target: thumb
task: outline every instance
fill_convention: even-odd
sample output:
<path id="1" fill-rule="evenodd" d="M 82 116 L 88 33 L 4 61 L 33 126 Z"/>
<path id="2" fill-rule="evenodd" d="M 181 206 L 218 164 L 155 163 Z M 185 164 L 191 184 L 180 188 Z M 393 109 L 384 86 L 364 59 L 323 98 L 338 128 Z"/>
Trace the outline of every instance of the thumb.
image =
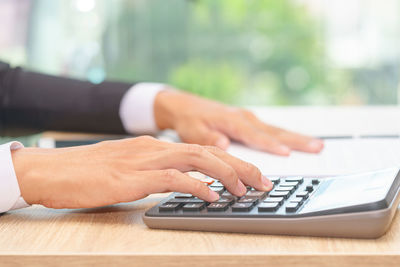
<path id="1" fill-rule="evenodd" d="M 228 148 L 230 142 L 229 138 L 225 135 L 215 130 L 211 129 L 202 123 L 196 124 L 191 127 L 186 127 L 178 128 L 177 131 L 182 141 L 189 143 L 194 143 L 204 145 L 216 146 L 224 150 Z"/>

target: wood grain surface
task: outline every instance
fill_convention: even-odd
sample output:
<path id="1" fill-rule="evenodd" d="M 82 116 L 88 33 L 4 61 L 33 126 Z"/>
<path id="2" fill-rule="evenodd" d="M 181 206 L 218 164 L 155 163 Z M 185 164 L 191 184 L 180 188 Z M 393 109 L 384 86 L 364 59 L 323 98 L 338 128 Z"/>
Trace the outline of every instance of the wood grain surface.
<path id="1" fill-rule="evenodd" d="M 55 210 L 37 206 L 9 212 L 0 216 L 0 266 L 26 265 L 33 266 L 80 266 L 85 265 L 108 266 L 112 265 L 125 266 L 189 266 L 271 266 L 275 265 L 318 266 L 400 266 L 400 221 L 397 213 L 389 231 L 381 238 L 374 240 L 260 235 L 162 230 L 147 229 L 142 220 L 142 216 L 146 210 L 166 196 L 165 194 L 157 194 L 136 202 L 93 209 L 67 210 Z"/>

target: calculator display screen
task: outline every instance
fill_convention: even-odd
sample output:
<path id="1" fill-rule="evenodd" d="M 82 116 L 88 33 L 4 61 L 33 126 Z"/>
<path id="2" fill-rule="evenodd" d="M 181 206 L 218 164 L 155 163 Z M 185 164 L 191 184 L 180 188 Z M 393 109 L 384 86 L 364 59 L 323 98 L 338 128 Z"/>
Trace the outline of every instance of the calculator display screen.
<path id="1" fill-rule="evenodd" d="M 350 206 L 356 206 L 379 202 L 385 199 L 398 173 L 398 169 L 388 170 L 358 175 L 346 176 L 341 178 L 327 179 L 323 186 L 316 191 L 315 195 L 311 197 L 307 204 L 299 213 L 305 213 L 349 207 Z"/>

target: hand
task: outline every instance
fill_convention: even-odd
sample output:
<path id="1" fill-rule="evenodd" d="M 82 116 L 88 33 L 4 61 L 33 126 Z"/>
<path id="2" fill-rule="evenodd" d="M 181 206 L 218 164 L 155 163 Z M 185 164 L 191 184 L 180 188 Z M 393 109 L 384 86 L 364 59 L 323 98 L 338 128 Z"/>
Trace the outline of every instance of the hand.
<path id="1" fill-rule="evenodd" d="M 244 109 L 229 107 L 214 101 L 203 99 L 190 94 L 173 90 L 167 90 L 159 93 L 156 98 L 154 109 L 157 126 L 161 129 L 175 129 L 182 140 L 187 143 L 195 143 L 203 145 L 210 145 L 225 149 L 229 146 L 230 138 L 243 143 L 248 146 L 279 155 L 289 155 L 291 150 L 295 150 L 313 153 L 317 153 L 321 151 L 323 147 L 323 141 L 288 131 L 266 124 L 261 121 L 252 113 Z"/>
<path id="2" fill-rule="evenodd" d="M 257 168 L 226 153 L 219 148 L 187 144 L 179 144 L 163 142 L 153 138 L 144 136 L 130 139 L 103 142 L 93 145 L 69 148 L 50 149 L 32 148 L 23 148 L 12 152 L 12 157 L 22 196 L 28 204 L 40 204 L 52 208 L 86 208 L 102 206 L 122 202 L 128 202 L 143 198 L 152 193 L 167 192 L 174 191 L 192 194 L 206 201 L 213 202 L 219 198 L 218 194 L 209 189 L 204 183 L 183 173 L 194 170 L 219 179 L 231 193 L 239 197 L 246 193 L 245 185 L 250 185 L 258 190 L 267 191 L 272 189 L 272 184 L 267 178 L 263 177 Z"/>

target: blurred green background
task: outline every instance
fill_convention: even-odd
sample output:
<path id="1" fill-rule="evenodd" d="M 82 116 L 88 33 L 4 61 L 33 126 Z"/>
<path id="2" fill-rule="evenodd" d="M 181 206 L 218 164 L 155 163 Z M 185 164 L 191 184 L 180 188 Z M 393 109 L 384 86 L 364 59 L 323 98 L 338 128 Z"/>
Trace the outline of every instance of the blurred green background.
<path id="1" fill-rule="evenodd" d="M 0 35 L 0 58 L 9 62 L 47 73 L 86 79 L 96 83 L 107 79 L 129 81 L 148 81 L 168 83 L 181 89 L 230 104 L 243 105 L 384 105 L 399 103 L 400 45 L 400 0 L 379 1 L 375 0 L 339 0 L 335 1 L 315 0 L 60 0 L 0 0 L 0 20 L 3 26 Z"/>

